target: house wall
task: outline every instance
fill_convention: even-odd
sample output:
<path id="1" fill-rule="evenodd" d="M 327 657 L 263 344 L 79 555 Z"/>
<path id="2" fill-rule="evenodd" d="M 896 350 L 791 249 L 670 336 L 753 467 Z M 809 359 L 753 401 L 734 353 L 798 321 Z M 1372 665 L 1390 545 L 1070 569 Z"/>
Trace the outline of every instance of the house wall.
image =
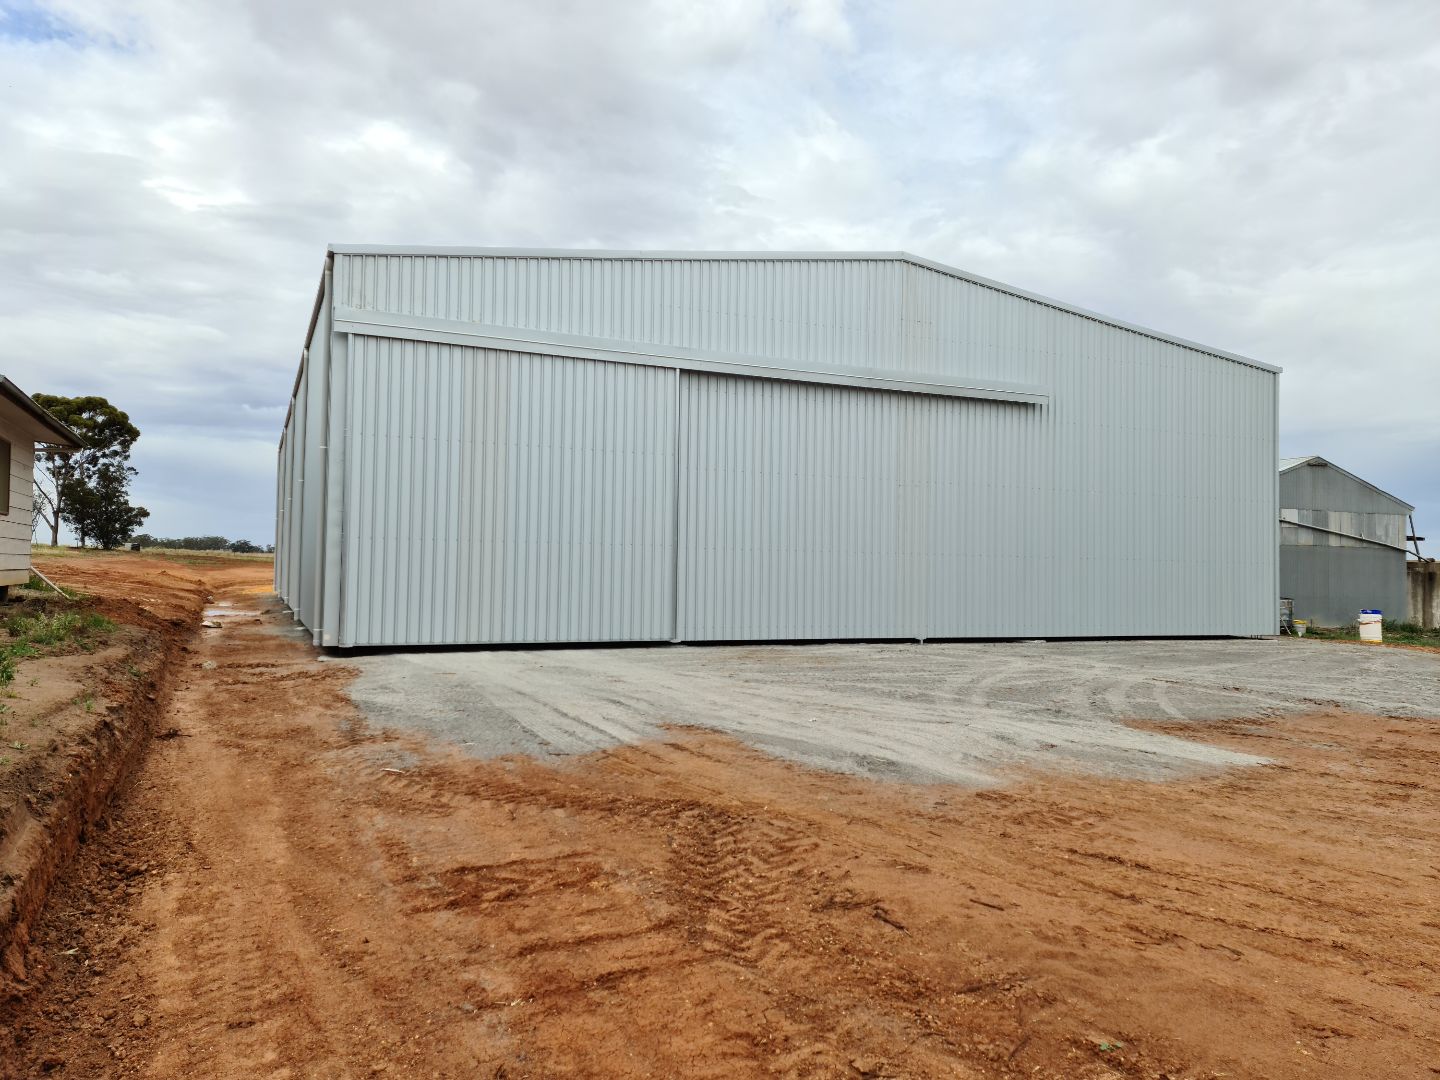
<path id="1" fill-rule="evenodd" d="M 34 445 L 28 420 L 22 420 L 23 415 L 11 402 L 0 400 L 0 437 L 11 443 L 10 468 L 3 480 L 9 488 L 9 512 L 0 517 L 0 585 L 22 584 L 28 581 L 31 555 Z"/>

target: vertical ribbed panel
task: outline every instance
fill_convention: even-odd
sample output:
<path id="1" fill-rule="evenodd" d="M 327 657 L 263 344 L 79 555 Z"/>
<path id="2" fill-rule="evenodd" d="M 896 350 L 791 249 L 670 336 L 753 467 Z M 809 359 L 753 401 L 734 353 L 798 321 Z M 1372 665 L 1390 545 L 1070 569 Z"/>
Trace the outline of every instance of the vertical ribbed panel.
<path id="1" fill-rule="evenodd" d="M 1052 395 L 1042 407 L 692 374 L 623 364 L 354 337 L 344 360 L 345 444 L 340 636 L 345 644 L 831 637 L 963 637 L 1271 634 L 1277 617 L 1275 374 L 898 259 L 608 258 L 338 254 L 334 257 L 334 302 L 360 308 L 780 359 L 1037 383 Z M 310 374 L 304 372 L 280 461 L 278 582 L 292 606 L 305 594 L 308 476 L 325 424 L 306 424 Z"/>
<path id="2" fill-rule="evenodd" d="M 1388 618 L 1406 619 L 1409 609 L 1405 546 L 1409 505 L 1332 466 L 1302 464 L 1279 474 L 1280 517 L 1289 523 L 1281 528 L 1280 565 L 1280 594 L 1294 600 L 1294 616 L 1324 627 L 1354 624 L 1361 609 L 1381 609 Z"/>
<path id="3" fill-rule="evenodd" d="M 1062 327 L 1052 376 L 1056 481 L 1054 550 L 1060 576 L 1052 622 L 1072 635 L 1270 633 L 1275 626 L 1274 515 L 1275 375 L 1253 368 L 1208 358 L 1186 349 L 1087 320 Z"/>
<path id="4" fill-rule="evenodd" d="M 1055 405 L 1043 407 L 686 374 L 682 382 L 680 635 L 688 640 L 753 638 L 1106 636 L 1270 633 L 1273 625 L 1273 375 L 1234 364 L 1198 362 L 1184 350 L 1133 335 L 1119 341 L 1095 328 L 1054 371 Z"/>
<path id="5" fill-rule="evenodd" d="M 349 343 L 345 600 L 341 644 L 659 640 L 671 638 L 675 374 L 670 370 L 355 336 Z"/>
<path id="6" fill-rule="evenodd" d="M 273 566 L 273 582 L 276 593 L 284 599 L 288 594 L 285 569 L 288 552 L 287 525 L 289 494 L 288 480 L 290 447 L 293 441 L 290 423 L 287 419 L 282 435 L 277 458 L 276 509 L 275 537 L 274 542 L 275 554 Z"/>
<path id="7" fill-rule="evenodd" d="M 345 473 L 344 450 L 349 398 L 346 390 L 349 370 L 345 353 L 348 338 L 330 333 L 329 375 L 326 402 L 325 498 L 321 561 L 321 608 L 319 622 L 310 625 L 320 636 L 319 644 L 332 647 L 339 643 L 339 627 L 342 604 Z M 328 313 L 324 320 L 328 330 Z"/>
<path id="8" fill-rule="evenodd" d="M 906 265 L 882 259 L 847 262 L 819 259 L 595 259 L 366 255 L 336 255 L 338 301 L 350 307 L 605 338 L 857 366 L 902 367 L 899 307 Z"/>
<path id="9" fill-rule="evenodd" d="M 1356 623 L 1361 610 L 1380 609 L 1387 619 L 1405 620 L 1409 614 L 1409 598 L 1405 552 L 1371 545 L 1362 547 L 1314 546 L 1283 544 L 1280 550 L 1280 594 L 1293 599 L 1295 617 L 1319 626 L 1347 626 Z"/>
<path id="10" fill-rule="evenodd" d="M 680 637 L 690 640 L 879 636 L 894 637 L 914 633 L 904 602 L 901 566 L 904 550 L 901 444 L 905 438 L 899 396 L 847 391 L 838 388 L 686 373 L 682 377 L 680 480 Z"/>
<path id="11" fill-rule="evenodd" d="M 274 540 L 276 554 L 272 566 L 272 583 L 277 594 L 284 594 L 282 575 L 281 537 L 284 529 L 286 496 L 285 469 L 286 443 L 288 428 L 288 422 L 281 434 L 281 440 L 277 452 Z"/>
<path id="12" fill-rule="evenodd" d="M 1353 477 L 1340 469 L 1326 465 L 1302 465 L 1285 470 L 1279 478 L 1281 508 L 1344 511 L 1397 516 L 1403 519 L 1411 510 L 1408 504 Z"/>
<path id="13" fill-rule="evenodd" d="M 300 560 L 293 607 L 299 620 L 310 629 L 317 630 L 323 625 L 324 615 L 321 609 L 325 526 L 328 390 L 330 359 L 329 313 L 324 311 L 307 353 L 305 384 L 305 453 L 302 491 Z"/>
<path id="14" fill-rule="evenodd" d="M 1041 600 L 1054 588 L 1043 552 L 1049 432 L 1042 410 L 1011 404 L 688 374 L 682 376 L 681 525 L 681 636 L 688 640 L 848 637 L 1013 636 L 1042 620 Z"/>
<path id="15" fill-rule="evenodd" d="M 289 481 L 288 540 L 286 547 L 286 590 L 284 598 L 297 619 L 303 622 L 303 556 L 305 537 L 305 489 L 304 480 L 306 455 L 314 452 L 309 444 L 307 419 L 308 411 L 309 362 L 302 353 L 302 366 L 295 394 L 291 406 L 293 443 Z"/>

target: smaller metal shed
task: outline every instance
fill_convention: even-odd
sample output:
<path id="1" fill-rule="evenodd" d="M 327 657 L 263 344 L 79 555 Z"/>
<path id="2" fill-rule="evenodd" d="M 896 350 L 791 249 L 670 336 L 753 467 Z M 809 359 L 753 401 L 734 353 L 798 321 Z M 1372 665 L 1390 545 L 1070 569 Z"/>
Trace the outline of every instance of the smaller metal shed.
<path id="1" fill-rule="evenodd" d="M 1324 627 L 1354 624 L 1361 609 L 1381 609 L 1388 618 L 1403 619 L 1407 616 L 1406 521 L 1414 507 L 1317 455 L 1282 459 L 1279 464 L 1280 546 L 1280 595 L 1294 599 L 1294 616 Z"/>

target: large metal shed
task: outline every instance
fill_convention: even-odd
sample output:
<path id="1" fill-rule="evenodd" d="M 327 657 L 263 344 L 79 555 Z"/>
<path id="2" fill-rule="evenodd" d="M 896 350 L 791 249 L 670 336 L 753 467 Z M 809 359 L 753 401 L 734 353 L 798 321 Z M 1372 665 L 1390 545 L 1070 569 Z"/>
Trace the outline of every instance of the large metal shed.
<path id="1" fill-rule="evenodd" d="M 1362 609 L 1379 609 L 1389 618 L 1404 620 L 1408 615 L 1406 524 L 1415 507 L 1321 457 L 1316 455 L 1283 459 L 1279 464 L 1281 536 L 1280 561 L 1280 594 L 1294 600 L 1294 616 L 1323 627 L 1355 624 Z"/>
<path id="2" fill-rule="evenodd" d="M 1264 635 L 1277 631 L 1277 368 L 1001 285 L 906 253 L 717 253 L 333 246 L 327 257 L 278 454 L 276 588 L 319 644 L 336 646 L 570 642 Z"/>

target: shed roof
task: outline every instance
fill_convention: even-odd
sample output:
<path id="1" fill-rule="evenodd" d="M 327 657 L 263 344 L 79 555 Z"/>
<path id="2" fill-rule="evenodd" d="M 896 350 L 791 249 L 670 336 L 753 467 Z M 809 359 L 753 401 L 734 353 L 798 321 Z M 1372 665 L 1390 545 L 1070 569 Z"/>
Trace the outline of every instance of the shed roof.
<path id="1" fill-rule="evenodd" d="M 35 442 L 62 449 L 79 450 L 85 446 L 84 440 L 67 426 L 33 400 L 8 378 L 0 375 L 0 397 L 18 407 L 34 424 L 33 438 Z"/>
<path id="2" fill-rule="evenodd" d="M 821 260 L 861 262 L 889 261 L 905 263 L 1121 329 L 1273 373 L 1281 373 L 1281 368 L 1247 357 L 1108 316 L 968 272 L 961 269 L 903 251 L 700 251 L 567 249 L 355 244 L 330 244 L 328 251 L 333 254 L 498 258 L 634 260 L 638 261 L 719 260 Z"/>
<path id="3" fill-rule="evenodd" d="M 1283 458 L 1279 460 L 1279 472 L 1283 474 L 1301 466 L 1328 467 L 1358 484 L 1414 512 L 1415 507 L 1390 493 L 1336 465 L 1332 462 L 1318 455 L 1308 455 L 1306 456 Z"/>

